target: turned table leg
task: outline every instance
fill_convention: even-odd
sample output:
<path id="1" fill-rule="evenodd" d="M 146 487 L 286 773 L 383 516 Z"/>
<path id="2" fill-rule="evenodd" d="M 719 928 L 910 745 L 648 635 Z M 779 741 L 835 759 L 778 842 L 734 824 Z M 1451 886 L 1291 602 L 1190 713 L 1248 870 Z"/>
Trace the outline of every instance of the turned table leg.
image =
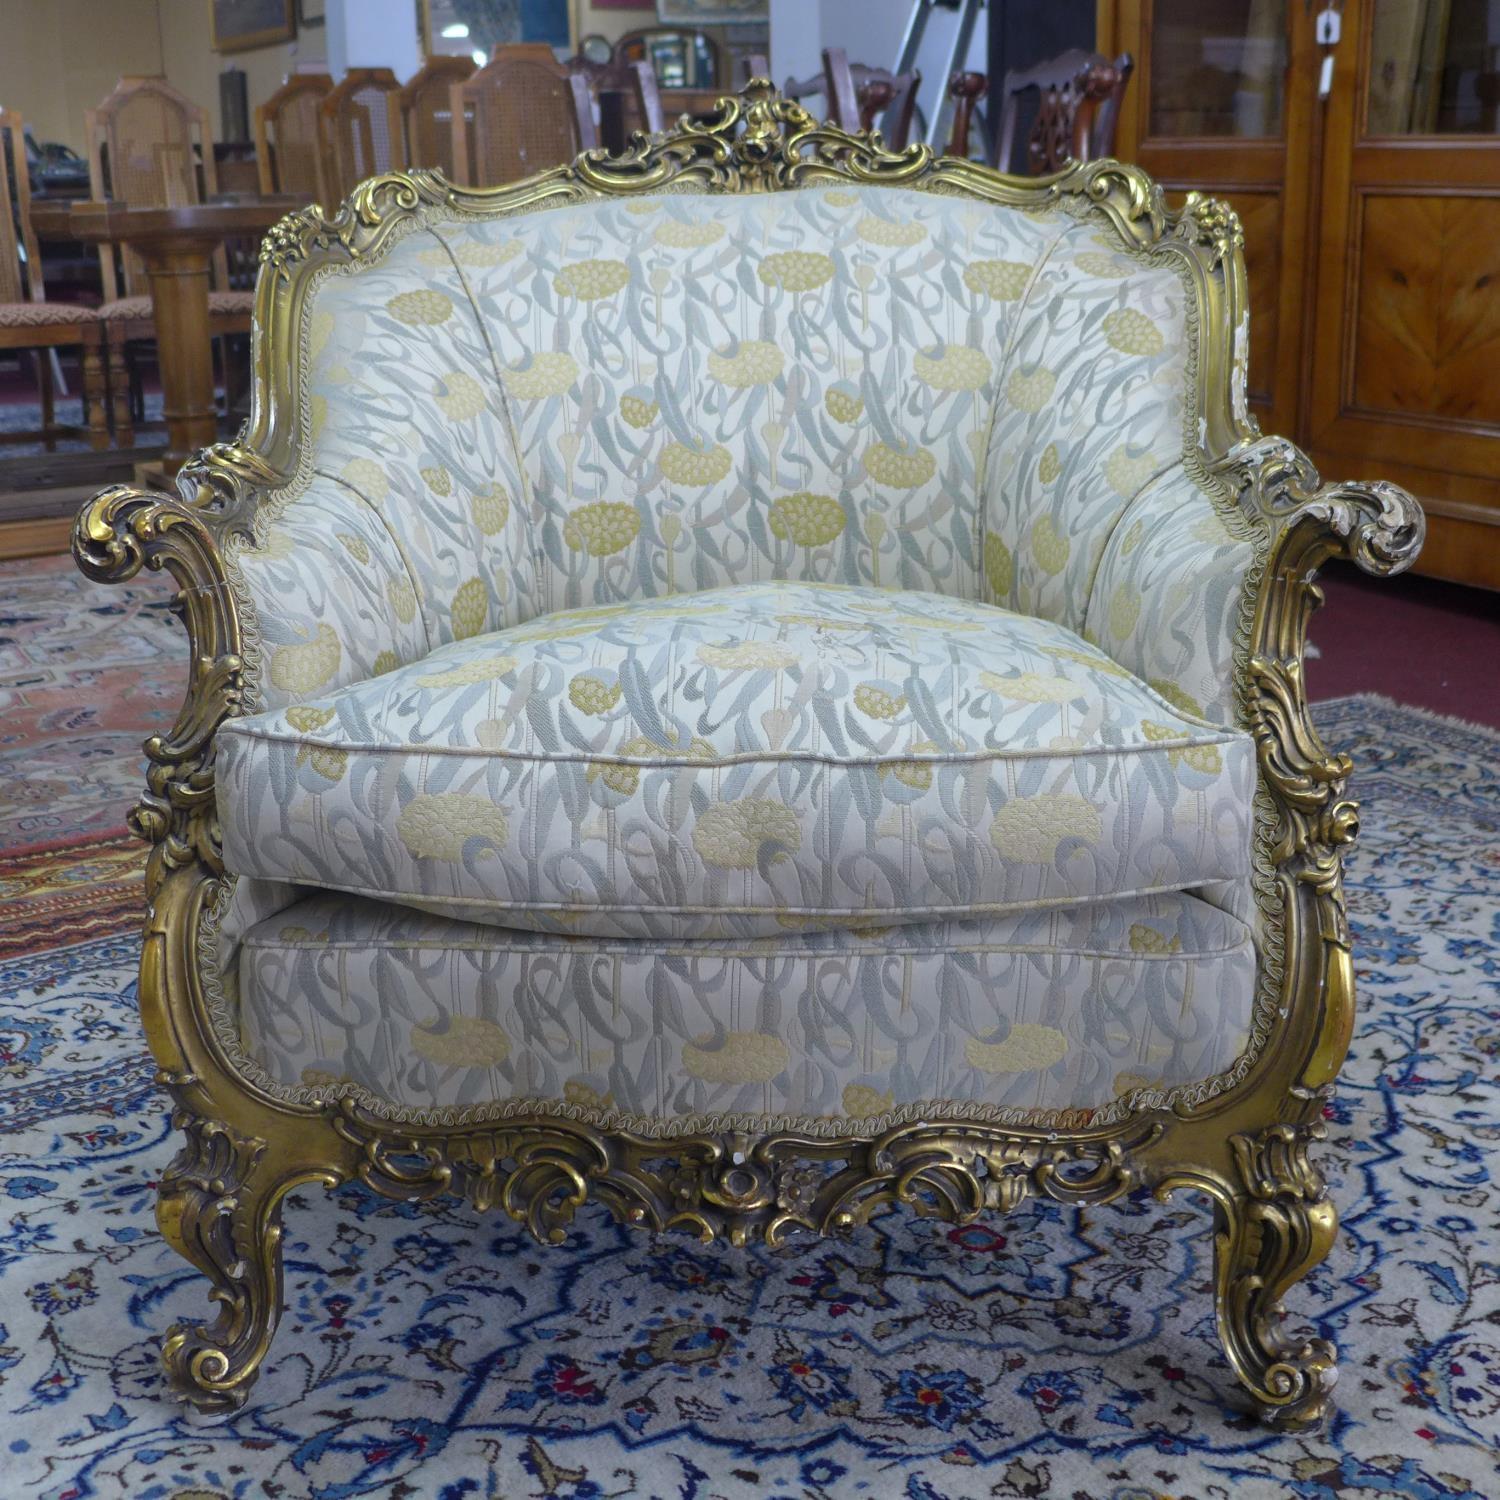
<path id="1" fill-rule="evenodd" d="M 215 405 L 209 307 L 209 292 L 213 244 L 180 243 L 139 246 L 151 285 L 168 446 L 161 463 L 171 475 L 197 450 L 212 444 L 217 439 L 217 409 Z"/>

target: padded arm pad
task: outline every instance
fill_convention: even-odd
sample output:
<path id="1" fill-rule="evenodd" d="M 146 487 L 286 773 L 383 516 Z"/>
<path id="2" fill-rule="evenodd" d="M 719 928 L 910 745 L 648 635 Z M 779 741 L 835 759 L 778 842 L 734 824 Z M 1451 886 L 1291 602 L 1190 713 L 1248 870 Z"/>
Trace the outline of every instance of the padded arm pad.
<path id="1" fill-rule="evenodd" d="M 251 708 L 281 708 L 379 674 L 430 650 L 416 581 L 399 546 L 378 512 L 347 483 L 317 472 L 302 493 L 275 514 L 258 534 L 258 545 L 240 550 L 236 559 L 240 602 L 245 610 L 252 687 Z"/>
<path id="2" fill-rule="evenodd" d="M 1227 493 L 1217 499 L 1180 463 L 1156 478 L 1134 498 L 1118 522 L 1106 546 L 1090 590 L 1084 635 L 1180 708 L 1219 724 L 1235 723 L 1234 682 L 1236 645 L 1245 637 L 1251 603 L 1245 588 L 1255 570 L 1256 552 L 1252 526 Z"/>

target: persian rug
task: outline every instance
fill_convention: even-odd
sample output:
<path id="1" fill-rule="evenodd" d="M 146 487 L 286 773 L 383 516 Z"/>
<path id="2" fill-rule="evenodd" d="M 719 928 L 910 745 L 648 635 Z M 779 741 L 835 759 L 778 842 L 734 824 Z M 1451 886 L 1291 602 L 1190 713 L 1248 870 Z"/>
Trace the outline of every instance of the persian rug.
<path id="1" fill-rule="evenodd" d="M 160 574 L 144 574 L 124 586 L 105 588 L 86 579 L 67 556 L 0 563 L 0 852 L 58 849 L 101 835 L 123 833 L 125 814 L 145 784 L 141 743 L 147 734 L 169 728 L 182 701 L 186 674 L 185 634 L 169 610 L 173 584 Z"/>
<path id="2" fill-rule="evenodd" d="M 844 1240 L 795 1239 L 777 1252 L 642 1235 L 586 1208 L 563 1249 L 540 1250 L 510 1221 L 456 1204 L 393 1205 L 358 1187 L 295 1196 L 287 1216 L 287 1315 L 250 1407 L 219 1426 L 191 1421 L 165 1398 L 154 1342 L 171 1321 L 206 1313 L 205 1282 L 158 1241 L 151 1220 L 152 1181 L 174 1147 L 134 1017 L 134 935 L 98 937 L 0 963 L 0 1494 L 48 1500 L 405 1497 L 570 1500 L 644 1496 L 688 1500 L 1004 1500 L 1051 1496 L 1100 1500 L 1375 1500 L 1494 1500 L 1500 1483 L 1500 736 L 1364 697 L 1317 707 L 1329 743 L 1354 750 L 1367 817 L 1350 876 L 1362 1001 L 1357 1034 L 1320 1155 L 1344 1219 L 1336 1251 L 1293 1295 L 1293 1315 L 1341 1343 L 1340 1414 L 1322 1433 L 1282 1438 L 1241 1414 L 1212 1330 L 1210 1219 L 1199 1202 L 1142 1198 L 1083 1212 L 1031 1201 L 1012 1216 L 960 1228 L 892 1212 Z"/>
<path id="3" fill-rule="evenodd" d="M 148 848 L 138 838 L 122 832 L 36 850 L 0 851 L 0 959 L 35 952 L 121 931 L 139 931 L 144 909 L 144 872 Z"/>

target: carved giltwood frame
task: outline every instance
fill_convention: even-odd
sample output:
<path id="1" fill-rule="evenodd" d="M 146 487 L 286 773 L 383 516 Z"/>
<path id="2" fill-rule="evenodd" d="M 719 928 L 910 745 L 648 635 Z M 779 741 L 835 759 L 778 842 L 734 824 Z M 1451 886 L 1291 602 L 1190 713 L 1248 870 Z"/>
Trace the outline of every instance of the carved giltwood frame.
<path id="1" fill-rule="evenodd" d="M 1231 1364 L 1261 1411 L 1288 1427 L 1319 1421 L 1337 1372 L 1325 1340 L 1291 1341 L 1281 1327 L 1280 1297 L 1331 1248 L 1337 1216 L 1307 1152 L 1352 1033 L 1355 996 L 1341 881 L 1341 855 L 1357 833 L 1357 806 L 1344 795 L 1350 761 L 1324 748 L 1307 714 L 1302 672 L 1307 619 L 1320 600 L 1316 570 L 1337 556 L 1379 575 L 1406 568 L 1422 545 L 1423 515 L 1410 497 L 1390 484 L 1325 484 L 1291 444 L 1261 437 L 1242 400 L 1246 333 L 1241 230 L 1231 209 L 1192 194 L 1178 213 L 1140 170 L 1106 161 L 1074 166 L 1051 179 L 1017 179 L 919 147 L 890 154 L 878 138 L 825 127 L 756 79 L 708 124 L 691 124 L 615 159 L 597 153 L 502 190 L 465 190 L 422 170 L 368 180 L 330 217 L 316 207 L 288 216 L 265 237 L 256 296 L 253 414 L 240 441 L 204 450 L 180 472 L 175 496 L 112 486 L 83 507 L 72 540 L 79 567 L 101 582 L 130 579 L 143 565 L 172 573 L 192 645 L 189 693 L 173 731 L 147 741 L 148 787 L 131 824 L 151 844 L 139 998 L 146 1032 L 186 1142 L 161 1183 L 157 1220 L 169 1241 L 210 1278 L 220 1310 L 214 1323 L 173 1328 L 162 1353 L 174 1389 L 204 1410 L 242 1405 L 270 1344 L 281 1306 L 280 1208 L 293 1186 L 358 1180 L 399 1199 L 453 1192 L 506 1211 L 545 1243 L 559 1241 L 578 1206 L 597 1197 L 625 1222 L 776 1243 L 788 1230 L 844 1231 L 892 1202 L 958 1221 L 1016 1206 L 1030 1190 L 1067 1203 L 1107 1201 L 1137 1187 L 1204 1192 L 1214 1205 L 1218 1326 Z M 305 412 L 301 352 L 306 298 L 322 272 L 371 261 L 418 212 L 494 217 L 614 194 L 675 190 L 751 193 L 848 180 L 900 185 L 1036 209 L 1067 205 L 1105 215 L 1129 247 L 1173 255 L 1195 302 L 1198 469 L 1253 521 L 1265 541 L 1241 671 L 1241 714 L 1258 747 L 1264 876 L 1258 890 L 1264 939 L 1257 1043 L 1218 1089 L 1190 1097 L 1140 1093 L 1129 1111 L 1097 1120 L 1080 1110 L 1026 1127 L 986 1123 L 965 1110 L 860 1135 L 857 1129 L 633 1131 L 579 1106 L 497 1107 L 453 1123 L 408 1117 L 356 1090 L 288 1098 L 237 1068 L 210 1013 L 202 964 L 225 879 L 214 806 L 214 738 L 220 723 L 247 710 L 247 638 L 225 556 L 233 537 L 248 537 L 257 502 L 296 477 Z"/>

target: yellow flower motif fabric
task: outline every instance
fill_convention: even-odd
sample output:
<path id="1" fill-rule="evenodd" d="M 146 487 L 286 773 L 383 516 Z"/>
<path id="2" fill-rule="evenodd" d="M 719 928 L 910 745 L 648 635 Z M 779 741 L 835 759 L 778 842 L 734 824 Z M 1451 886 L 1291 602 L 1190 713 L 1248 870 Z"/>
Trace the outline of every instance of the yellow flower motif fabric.
<path id="1" fill-rule="evenodd" d="M 554 276 L 554 289 L 560 293 L 591 301 L 613 296 L 625 288 L 630 279 L 630 269 L 624 262 L 608 259 L 587 259 L 566 266 Z"/>
<path id="2" fill-rule="evenodd" d="M 1244 580 L 1254 563 L 1255 544 L 1247 522 L 1226 520 L 1224 511 L 1179 464 L 1155 479 L 1135 500 L 1103 556 L 1088 609 L 1084 634 L 1101 642 L 1122 667 L 1148 682 L 1167 700 L 1216 724 L 1236 723 L 1233 650 L 1242 606 Z"/>
<path id="3" fill-rule="evenodd" d="M 990 595 L 996 602 L 1082 629 L 1098 597 L 1100 558 L 1121 517 L 1151 478 L 1183 460 L 1184 445 L 1198 436 L 1186 431 L 1189 342 L 1186 289 L 1178 277 L 1124 252 L 1094 244 L 1098 225 L 1085 219 L 1067 228 L 1035 271 L 1019 315 L 1007 362 L 1005 400 L 998 404 L 986 451 L 984 536 L 999 535 L 1016 560 L 1007 592 Z"/>
<path id="4" fill-rule="evenodd" d="M 1244 1045 L 1254 980 L 1248 872 L 1253 750 L 1237 725 L 1233 648 L 1259 543 L 1231 502 L 1185 462 L 1190 326 L 1184 282 L 1124 248 L 1099 216 L 1013 210 L 901 189 L 849 186 L 827 192 L 595 201 L 505 219 L 417 225 L 368 267 L 319 282 L 309 311 L 307 464 L 231 549 L 230 584 L 251 628 L 250 715 L 220 731 L 218 793 L 235 909 L 224 951 L 237 965 L 243 1034 L 275 1078 L 353 1078 L 395 1102 L 427 1107 L 515 1095 L 669 1115 L 728 1110 L 870 1116 L 922 1098 L 970 1099 L 1024 1110 L 1108 1104 L 1121 1088 L 1187 1082 L 1222 1070 Z M 336 888 L 260 922 L 296 896 L 291 881 Z M 400 1017 L 368 997 L 401 993 Z"/>
<path id="5" fill-rule="evenodd" d="M 315 895 L 250 927 L 237 959 L 242 1035 L 253 1058 L 277 1083 L 348 1079 L 396 1106 L 427 1109 L 514 1098 L 553 1101 L 668 1121 L 713 1113 L 771 1113 L 807 1117 L 876 1119 L 900 1107 L 940 1098 L 1027 1111 L 1109 1105 L 1122 1075 L 1165 1089 L 1223 1071 L 1246 1044 L 1254 989 L 1254 948 L 1244 923 L 1189 894 L 1132 897 L 1109 903 L 856 932 L 780 932 L 758 941 L 617 940 L 511 931 L 332 893 Z M 762 1003 L 766 994 L 816 998 L 816 1003 Z M 400 1012 L 369 1003 L 385 993 L 401 995 Z"/>
<path id="6" fill-rule="evenodd" d="M 775 582 L 569 613 L 443 645 L 415 663 L 280 710 L 231 721 L 220 731 L 219 810 L 227 866 L 237 874 L 373 893 L 493 924 L 628 938 L 762 935 L 834 922 L 905 922 L 1243 880 L 1248 870 L 1254 755 L 1248 735 L 1208 724 L 1167 676 L 1159 693 L 1061 625 L 930 593 Z M 336 784 L 317 772 L 311 755 L 344 757 Z"/>
<path id="7" fill-rule="evenodd" d="M 1143 487 L 1183 458 L 1187 332 L 1184 286 L 1170 270 L 1131 257 L 1095 219 L 1017 212 L 904 189 L 850 186 L 828 192 L 596 201 L 503 220 L 437 223 L 406 236 L 366 270 L 320 282 L 313 301 L 309 401 L 317 423 L 313 470 L 348 485 L 386 534 L 365 564 L 328 559 L 328 540 L 278 556 L 290 536 L 312 537 L 298 515 L 328 506 L 309 492 L 276 511 L 243 581 L 269 644 L 298 644 L 328 622 L 342 646 L 333 684 L 356 681 L 384 651 L 406 662 L 470 629 L 491 630 L 554 611 L 780 578 L 926 590 L 996 602 L 1082 630 L 1106 541 Z M 272 679 L 269 650 L 254 674 L 257 700 L 272 708 L 298 696 Z M 336 530 L 368 541 L 371 517 Z M 388 601 L 414 598 L 416 613 L 399 619 Z M 484 608 L 461 587 L 478 575 Z"/>

